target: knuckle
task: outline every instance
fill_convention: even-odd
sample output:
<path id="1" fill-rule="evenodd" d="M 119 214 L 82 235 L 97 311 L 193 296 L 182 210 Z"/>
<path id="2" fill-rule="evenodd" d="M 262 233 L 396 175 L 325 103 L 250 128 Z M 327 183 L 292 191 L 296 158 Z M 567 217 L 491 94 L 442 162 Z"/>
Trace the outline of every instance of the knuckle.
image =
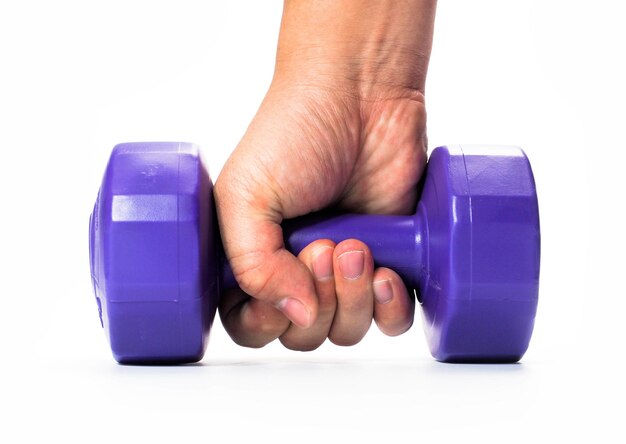
<path id="1" fill-rule="evenodd" d="M 354 313 L 371 312 L 373 309 L 373 293 L 371 289 L 366 287 L 358 291 L 354 291 L 339 293 L 337 294 L 339 308 L 348 312 Z"/>
<path id="2" fill-rule="evenodd" d="M 268 273 L 264 268 L 267 255 L 262 252 L 251 252 L 233 257 L 229 259 L 233 272 L 234 277 L 242 290 L 252 296 L 260 294 L 264 292 L 272 278 L 272 273 Z"/>
<path id="3" fill-rule="evenodd" d="M 269 342 L 282 334 L 289 327 L 289 320 L 282 315 L 273 307 L 268 303 L 257 301 L 254 301 L 244 306 L 241 313 L 241 324 L 248 336 L 259 338 L 263 338 Z"/>
<path id="4" fill-rule="evenodd" d="M 320 307 L 318 313 L 318 321 L 324 321 L 328 320 L 329 324 L 332 320 L 336 312 L 336 303 L 333 299 L 331 302 L 323 301 L 327 303 L 320 303 Z"/>
<path id="5" fill-rule="evenodd" d="M 268 341 L 260 341 L 258 340 L 252 341 L 248 338 L 230 336 L 234 343 L 242 347 L 259 349 L 263 347 L 269 343 Z"/>
<path id="6" fill-rule="evenodd" d="M 223 320 L 223 324 L 226 331 L 231 338 L 237 345 L 250 348 L 259 348 L 263 347 L 278 337 L 285 327 L 281 325 L 280 320 L 267 315 L 250 309 L 248 305 L 244 305 L 237 313 L 233 313 Z"/>
<path id="7" fill-rule="evenodd" d="M 249 333 L 255 336 L 260 337 L 266 337 L 271 335 L 278 330 L 278 326 L 273 321 L 262 315 L 253 315 L 246 317 L 245 328 Z"/>
<path id="8" fill-rule="evenodd" d="M 344 323 L 336 329 L 332 329 L 328 337 L 333 344 L 340 346 L 352 346 L 357 344 L 366 336 L 372 321 L 366 324 L 361 324 L 360 320 L 348 324 Z"/>
<path id="9" fill-rule="evenodd" d="M 284 347 L 290 350 L 295 351 L 301 351 L 303 352 L 312 351 L 320 347 L 324 341 L 299 340 L 295 340 L 283 337 L 281 337 L 280 340 Z"/>
<path id="10" fill-rule="evenodd" d="M 329 340 L 334 344 L 338 346 L 342 346 L 347 347 L 352 346 L 357 344 L 361 341 L 362 337 L 346 337 L 335 335 L 330 335 Z"/>

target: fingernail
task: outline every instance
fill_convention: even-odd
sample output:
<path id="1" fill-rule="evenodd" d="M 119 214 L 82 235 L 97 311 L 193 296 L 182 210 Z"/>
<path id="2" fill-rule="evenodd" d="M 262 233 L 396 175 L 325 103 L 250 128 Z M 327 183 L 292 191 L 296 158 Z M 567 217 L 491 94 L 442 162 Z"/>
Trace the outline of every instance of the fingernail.
<path id="1" fill-rule="evenodd" d="M 354 280 L 359 278 L 362 274 L 364 270 L 364 252 L 361 250 L 355 250 L 342 253 L 338 258 L 338 262 L 341 273 L 345 279 Z"/>
<path id="2" fill-rule="evenodd" d="M 292 298 L 285 298 L 277 304 L 277 308 L 288 318 L 298 326 L 302 328 L 308 328 L 311 324 L 311 316 L 310 312 L 303 303 L 296 299 Z"/>
<path id="3" fill-rule="evenodd" d="M 334 248 L 327 246 L 317 248 L 312 255 L 312 268 L 316 279 L 321 281 L 329 279 L 333 277 L 333 262 L 332 257 Z"/>
<path id="4" fill-rule="evenodd" d="M 374 297 L 377 303 L 381 304 L 385 304 L 391 301 L 393 297 L 393 290 L 391 284 L 391 282 L 388 278 L 387 280 L 377 281 L 373 283 Z"/>

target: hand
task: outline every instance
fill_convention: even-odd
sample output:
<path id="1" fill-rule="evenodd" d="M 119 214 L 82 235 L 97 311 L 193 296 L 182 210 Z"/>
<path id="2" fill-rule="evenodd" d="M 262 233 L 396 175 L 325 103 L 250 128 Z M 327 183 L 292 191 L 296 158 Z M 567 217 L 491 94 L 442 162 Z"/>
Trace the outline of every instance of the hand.
<path id="1" fill-rule="evenodd" d="M 423 90 L 430 49 L 434 8 L 427 0 L 407 2 L 421 5 L 410 18 L 394 2 L 364 2 L 356 8 L 353 2 L 286 2 L 274 80 L 255 118 L 218 178 L 215 188 L 218 216 L 226 255 L 242 290 L 230 290 L 223 298 L 219 311 L 226 330 L 238 344 L 258 348 L 278 338 L 287 348 L 311 351 L 327 339 L 341 346 L 359 343 L 368 330 L 373 317 L 382 331 L 392 336 L 405 332 L 413 322 L 415 300 L 394 271 L 384 268 L 375 269 L 368 246 L 354 238 L 337 244 L 325 239 L 311 243 L 296 258 L 284 249 L 280 221 L 332 206 L 351 212 L 407 214 L 414 210 L 417 185 L 426 162 L 426 117 Z M 353 23 L 349 37 L 332 35 L 340 24 Z M 307 8 L 315 10 L 314 18 L 324 14 L 328 20 L 316 22 Z M 368 37 L 390 33 L 388 40 Z M 311 44 L 311 34 L 318 40 L 332 39 Z M 358 39 L 360 25 L 365 39 Z M 382 21 L 374 26 L 372 18 Z"/>

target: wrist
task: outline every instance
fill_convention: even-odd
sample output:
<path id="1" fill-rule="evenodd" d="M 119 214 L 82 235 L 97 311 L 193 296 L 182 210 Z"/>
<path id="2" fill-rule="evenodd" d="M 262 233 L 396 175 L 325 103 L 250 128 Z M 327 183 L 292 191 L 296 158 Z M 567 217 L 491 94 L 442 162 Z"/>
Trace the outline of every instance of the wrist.
<path id="1" fill-rule="evenodd" d="M 370 95 L 381 89 L 405 89 L 423 92 L 432 41 L 435 0 L 411 0 L 400 2 L 390 0 L 328 1 L 286 0 L 279 40 L 273 86 L 292 85 L 326 87 L 344 90 L 357 94 L 361 97 Z"/>

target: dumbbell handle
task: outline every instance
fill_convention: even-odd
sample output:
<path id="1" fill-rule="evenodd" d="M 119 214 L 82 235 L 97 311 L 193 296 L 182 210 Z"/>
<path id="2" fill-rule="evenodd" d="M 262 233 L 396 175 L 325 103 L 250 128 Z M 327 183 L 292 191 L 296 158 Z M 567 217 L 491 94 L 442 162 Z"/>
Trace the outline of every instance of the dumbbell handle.
<path id="1" fill-rule="evenodd" d="M 399 274 L 407 286 L 411 288 L 418 288 L 419 272 L 424 265 L 422 257 L 423 233 L 421 219 L 417 215 L 405 216 L 348 214 L 336 215 L 318 213 L 285 221 L 282 225 L 285 243 L 288 250 L 296 255 L 312 242 L 318 239 L 330 239 L 337 243 L 350 238 L 358 239 L 366 243 L 370 249 L 376 265 L 391 268 Z M 222 289 L 233 288 L 237 286 L 228 262 L 224 261 L 222 273 Z"/>

